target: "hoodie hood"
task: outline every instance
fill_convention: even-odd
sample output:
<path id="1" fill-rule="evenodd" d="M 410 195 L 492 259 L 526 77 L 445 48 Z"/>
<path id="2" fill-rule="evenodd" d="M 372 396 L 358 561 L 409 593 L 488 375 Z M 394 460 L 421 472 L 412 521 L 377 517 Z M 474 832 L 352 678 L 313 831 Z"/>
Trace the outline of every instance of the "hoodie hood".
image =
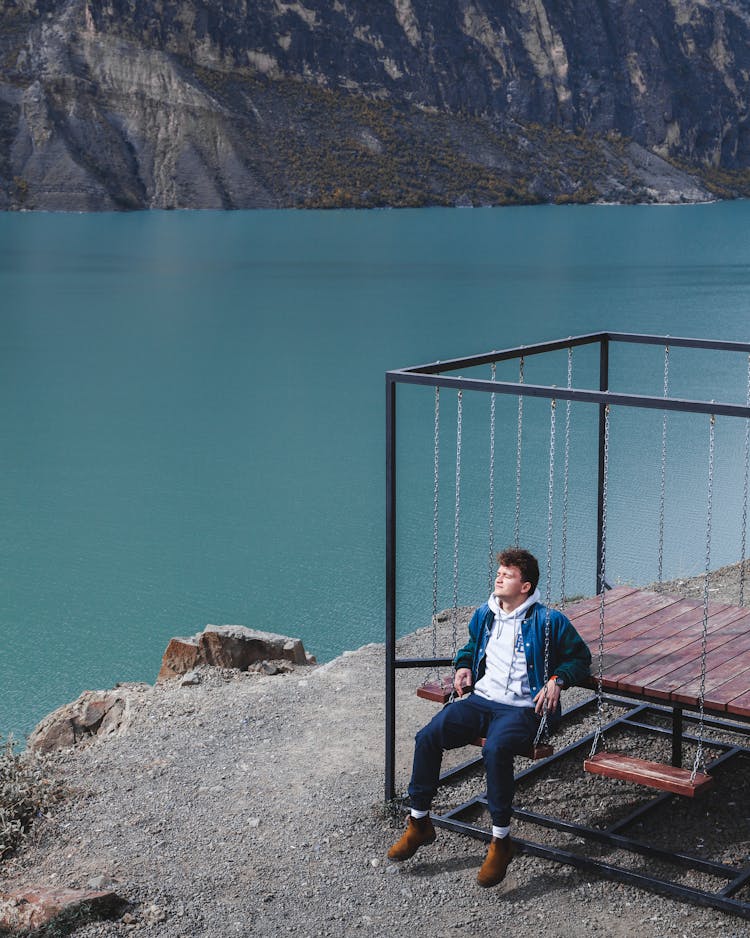
<path id="1" fill-rule="evenodd" d="M 505 612 L 494 594 L 491 594 L 488 600 L 488 604 L 497 619 L 499 617 L 503 620 L 522 618 L 526 611 L 534 604 L 540 601 L 540 592 L 537 587 L 532 595 L 528 597 L 526 601 L 515 609 L 510 612 Z"/>

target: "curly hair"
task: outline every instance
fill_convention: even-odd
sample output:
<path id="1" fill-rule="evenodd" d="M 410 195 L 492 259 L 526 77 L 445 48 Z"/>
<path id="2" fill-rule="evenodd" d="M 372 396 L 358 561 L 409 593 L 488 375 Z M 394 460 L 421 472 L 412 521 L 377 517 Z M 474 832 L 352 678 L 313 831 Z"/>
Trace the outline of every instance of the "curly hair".
<path id="1" fill-rule="evenodd" d="M 538 584 L 540 575 L 538 561 L 530 552 L 524 549 L 513 547 L 509 547 L 497 554 L 497 560 L 498 566 L 512 566 L 516 567 L 520 570 L 522 582 L 531 582 L 531 594 L 535 591 Z"/>

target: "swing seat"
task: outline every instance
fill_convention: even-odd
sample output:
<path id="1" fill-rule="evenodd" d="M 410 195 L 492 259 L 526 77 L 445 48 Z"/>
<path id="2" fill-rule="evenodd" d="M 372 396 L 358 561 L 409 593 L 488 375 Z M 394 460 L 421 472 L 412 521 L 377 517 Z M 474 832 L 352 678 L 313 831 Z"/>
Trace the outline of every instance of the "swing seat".
<path id="1" fill-rule="evenodd" d="M 532 745 L 524 752 L 519 754 L 523 757 L 537 761 L 543 759 L 551 757 L 554 753 L 554 749 L 552 745 L 544 743 L 537 743 Z M 471 744 L 480 747 L 484 746 L 486 739 L 478 736 Z"/>
<path id="2" fill-rule="evenodd" d="M 584 761 L 584 770 L 590 773 L 634 783 L 688 797 L 694 797 L 706 793 L 713 787 L 714 781 L 713 777 L 704 773 L 697 773 L 691 782 L 691 770 L 636 758 L 623 753 L 607 752 L 600 752 Z"/>
<path id="3" fill-rule="evenodd" d="M 416 693 L 418 697 L 443 704 L 448 702 L 453 692 L 453 679 L 450 675 L 446 675 L 441 681 L 436 681 L 426 682 L 417 688 Z"/>

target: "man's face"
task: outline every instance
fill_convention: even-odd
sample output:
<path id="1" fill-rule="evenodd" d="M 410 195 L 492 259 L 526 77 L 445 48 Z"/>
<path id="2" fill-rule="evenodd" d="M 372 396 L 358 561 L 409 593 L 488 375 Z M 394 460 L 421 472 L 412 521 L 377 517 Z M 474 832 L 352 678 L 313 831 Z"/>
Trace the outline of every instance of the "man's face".
<path id="1" fill-rule="evenodd" d="M 521 571 L 518 567 L 499 565 L 495 582 L 494 593 L 499 599 L 508 602 L 520 603 L 529 595 L 531 588 L 531 583 L 522 581 Z"/>

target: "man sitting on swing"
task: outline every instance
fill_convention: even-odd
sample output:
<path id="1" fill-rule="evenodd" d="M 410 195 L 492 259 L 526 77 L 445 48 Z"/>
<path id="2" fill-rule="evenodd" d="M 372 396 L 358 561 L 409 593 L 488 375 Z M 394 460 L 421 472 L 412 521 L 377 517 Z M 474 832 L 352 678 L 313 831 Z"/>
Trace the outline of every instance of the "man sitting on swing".
<path id="1" fill-rule="evenodd" d="M 443 708 L 416 736 L 412 776 L 409 788 L 411 811 L 404 835 L 388 850 L 389 859 L 401 861 L 412 857 L 419 847 L 433 842 L 436 836 L 429 810 L 438 786 L 443 751 L 465 745 L 480 737 L 487 739 L 482 751 L 485 764 L 488 806 L 492 821 L 492 841 L 477 878 L 480 886 L 493 886 L 502 880 L 515 851 L 509 834 L 514 784 L 514 756 L 528 752 L 533 747 L 544 715 L 551 730 L 560 723 L 560 690 L 581 682 L 588 676 L 592 654 L 565 614 L 539 603 L 539 567 L 536 558 L 526 550 L 510 548 L 498 554 L 498 572 L 490 600 L 475 611 L 469 625 L 469 642 L 456 653 L 454 687 L 459 699 Z"/>

